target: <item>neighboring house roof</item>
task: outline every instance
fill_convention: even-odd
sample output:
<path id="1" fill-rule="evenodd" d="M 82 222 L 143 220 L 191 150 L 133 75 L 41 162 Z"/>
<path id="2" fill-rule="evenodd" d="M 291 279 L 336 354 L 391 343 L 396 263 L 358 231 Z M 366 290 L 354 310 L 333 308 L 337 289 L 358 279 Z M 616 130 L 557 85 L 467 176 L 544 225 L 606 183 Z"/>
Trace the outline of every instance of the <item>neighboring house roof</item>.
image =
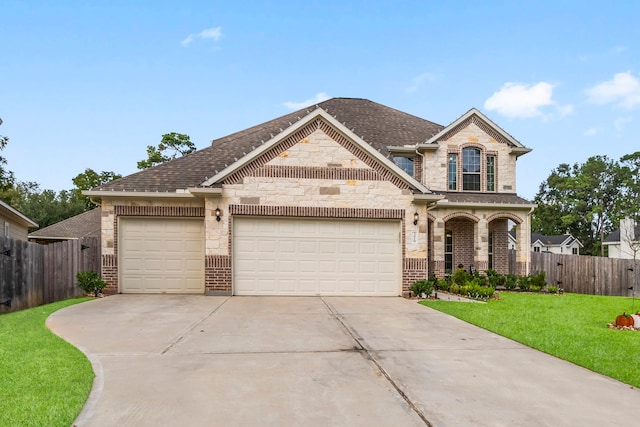
<path id="1" fill-rule="evenodd" d="M 39 225 L 33 221 L 17 210 L 6 203 L 0 200 L 0 213 L 7 218 L 18 224 L 28 228 L 35 227 Z"/>
<path id="2" fill-rule="evenodd" d="M 605 244 L 615 244 L 620 242 L 621 240 L 620 235 L 622 230 L 618 229 L 617 229 L 606 237 L 603 242 Z M 636 240 L 640 240 L 640 225 L 638 225 L 634 227 L 634 241 Z"/>
<path id="3" fill-rule="evenodd" d="M 155 167 L 141 171 L 93 189 L 107 191 L 172 192 L 181 189 L 197 187 L 273 138 L 318 108 L 323 110 L 385 157 L 390 158 L 388 146 L 418 145 L 441 131 L 444 127 L 429 121 L 365 99 L 347 98 L 332 98 L 315 106 L 303 109 L 233 134 L 213 140 L 211 146 Z"/>
<path id="4" fill-rule="evenodd" d="M 578 239 L 574 237 L 570 234 L 556 235 L 544 235 L 537 233 L 531 233 L 531 243 L 532 245 L 538 242 L 545 246 L 569 246 L 576 242 L 578 243 L 581 248 L 584 245 Z M 510 229 L 509 234 L 515 242 L 516 238 L 515 231 Z"/>
<path id="5" fill-rule="evenodd" d="M 77 239 L 85 237 L 101 237 L 101 209 L 99 207 L 80 214 L 33 232 L 29 234 L 29 238 L 35 240 L 66 240 Z"/>

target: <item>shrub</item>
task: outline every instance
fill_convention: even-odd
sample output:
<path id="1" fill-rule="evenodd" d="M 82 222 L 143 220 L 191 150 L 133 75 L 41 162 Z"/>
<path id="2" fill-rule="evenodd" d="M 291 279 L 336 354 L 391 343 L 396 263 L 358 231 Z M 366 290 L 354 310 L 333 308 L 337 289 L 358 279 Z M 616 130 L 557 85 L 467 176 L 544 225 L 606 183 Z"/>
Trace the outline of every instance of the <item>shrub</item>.
<path id="1" fill-rule="evenodd" d="M 500 275 L 496 277 L 496 286 L 501 286 L 506 288 L 506 284 L 507 278 L 505 275 Z"/>
<path id="2" fill-rule="evenodd" d="M 455 282 L 458 286 L 462 286 L 464 285 L 471 280 L 471 276 L 466 270 L 462 268 L 458 268 L 452 277 L 454 284 Z"/>
<path id="3" fill-rule="evenodd" d="M 548 286 L 547 288 L 547 292 L 553 294 L 557 293 L 558 291 L 558 287 L 556 286 Z"/>
<path id="4" fill-rule="evenodd" d="M 456 283 L 452 283 L 450 287 L 450 292 L 456 294 L 460 294 L 460 286 Z"/>
<path id="5" fill-rule="evenodd" d="M 498 272 L 496 270 L 492 269 L 487 269 L 485 272 L 488 277 L 495 277 L 499 276 Z"/>
<path id="6" fill-rule="evenodd" d="M 95 271 L 84 271 L 76 274 L 76 278 L 78 281 L 78 285 L 81 289 L 87 293 L 94 293 L 97 295 L 98 292 L 102 291 L 106 285 L 106 284 Z"/>
<path id="7" fill-rule="evenodd" d="M 515 288 L 517 284 L 518 278 L 518 276 L 514 274 L 509 274 L 505 276 L 503 276 L 505 279 L 504 286 L 507 290 L 511 290 Z"/>
<path id="8" fill-rule="evenodd" d="M 447 291 L 451 290 L 450 289 L 451 285 L 450 281 L 444 278 L 437 281 L 437 289 Z"/>
<path id="9" fill-rule="evenodd" d="M 475 278 L 471 281 L 481 286 L 486 286 L 490 283 L 488 283 L 488 277 L 486 276 L 478 275 L 474 277 Z"/>
<path id="10" fill-rule="evenodd" d="M 533 285 L 532 283 L 530 290 L 533 292 L 539 292 L 543 289 L 539 286 L 537 285 Z"/>
<path id="11" fill-rule="evenodd" d="M 411 290 L 415 295 L 419 297 L 424 294 L 426 297 L 430 296 L 434 289 L 433 282 L 428 280 L 420 280 L 415 282 L 411 286 Z"/>
<path id="12" fill-rule="evenodd" d="M 495 292 L 495 288 L 489 287 L 481 286 L 473 282 L 469 282 L 469 284 L 460 287 L 460 294 L 468 297 L 474 299 L 480 300 L 484 300 L 488 299 L 493 296 Z"/>
<path id="13" fill-rule="evenodd" d="M 530 289 L 531 285 L 531 277 L 529 276 L 520 276 L 517 280 L 518 285 L 519 289 L 523 291 L 527 291 Z"/>
<path id="14" fill-rule="evenodd" d="M 546 275 L 545 271 L 541 271 L 541 272 L 531 274 L 531 283 L 532 287 L 535 286 L 541 288 L 545 287 L 546 283 L 545 279 Z"/>

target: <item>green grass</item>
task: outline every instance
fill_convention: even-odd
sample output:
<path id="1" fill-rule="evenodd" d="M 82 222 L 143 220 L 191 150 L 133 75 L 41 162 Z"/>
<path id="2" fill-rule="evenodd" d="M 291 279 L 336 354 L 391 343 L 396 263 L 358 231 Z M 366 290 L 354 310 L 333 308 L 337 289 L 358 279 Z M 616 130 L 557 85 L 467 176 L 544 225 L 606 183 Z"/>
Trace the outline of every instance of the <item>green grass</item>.
<path id="1" fill-rule="evenodd" d="M 615 323 L 616 316 L 625 312 L 640 311 L 640 299 L 633 302 L 631 298 L 597 296 L 573 294 L 558 295 L 542 294 L 525 294 L 502 292 L 500 300 L 492 300 L 485 304 L 477 304 L 442 301 L 421 301 L 425 305 L 557 357 L 631 385 L 640 388 L 640 366 L 637 362 L 640 351 L 640 331 L 624 331 L 607 328 L 608 323 Z"/>
<path id="2" fill-rule="evenodd" d="M 13 426 L 70 426 L 81 410 L 90 392 L 94 375 L 89 361 L 80 351 L 49 331 L 45 324 L 47 317 L 52 313 L 62 308 L 85 301 L 87 297 L 62 301 L 17 312 L 0 315 L 0 425 Z"/>

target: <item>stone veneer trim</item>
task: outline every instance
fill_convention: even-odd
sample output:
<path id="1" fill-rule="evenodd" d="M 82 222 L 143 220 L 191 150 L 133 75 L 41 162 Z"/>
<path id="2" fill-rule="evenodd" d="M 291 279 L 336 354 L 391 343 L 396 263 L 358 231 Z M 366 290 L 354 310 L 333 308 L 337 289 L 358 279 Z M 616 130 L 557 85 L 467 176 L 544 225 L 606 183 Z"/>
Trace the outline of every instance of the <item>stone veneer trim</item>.
<path id="1" fill-rule="evenodd" d="M 509 212 L 499 212 L 494 214 L 493 214 L 487 218 L 487 222 L 490 222 L 497 219 L 507 218 L 512 220 L 516 223 L 520 225 L 523 221 L 524 220 L 517 215 L 513 213 Z"/>
<path id="2" fill-rule="evenodd" d="M 476 216 L 467 212 L 454 212 L 444 217 L 443 220 L 445 222 L 455 218 L 464 218 L 468 219 L 477 223 L 481 220 Z"/>

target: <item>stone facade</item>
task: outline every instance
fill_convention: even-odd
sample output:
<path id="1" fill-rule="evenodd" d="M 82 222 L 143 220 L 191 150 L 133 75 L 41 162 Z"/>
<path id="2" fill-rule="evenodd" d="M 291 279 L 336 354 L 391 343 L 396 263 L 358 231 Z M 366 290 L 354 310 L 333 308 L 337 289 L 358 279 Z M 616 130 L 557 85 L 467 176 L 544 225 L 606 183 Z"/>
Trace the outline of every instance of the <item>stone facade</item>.
<path id="1" fill-rule="evenodd" d="M 462 191 L 461 185 L 462 179 L 462 150 L 467 147 L 479 148 L 481 152 L 482 170 L 486 170 L 486 156 L 496 156 L 495 173 L 496 179 L 494 192 L 516 193 L 516 157 L 510 153 L 511 147 L 503 139 L 490 136 L 473 121 L 469 121 L 458 133 L 448 135 L 445 140 L 441 141 L 439 149 L 434 152 L 425 152 L 422 163 L 422 174 L 425 178 L 425 182 L 432 191 L 448 191 L 448 159 L 450 154 L 457 154 L 458 162 L 457 172 L 459 185 L 457 191 Z M 486 177 L 483 173 L 481 187 L 482 191 L 486 191 Z"/>

